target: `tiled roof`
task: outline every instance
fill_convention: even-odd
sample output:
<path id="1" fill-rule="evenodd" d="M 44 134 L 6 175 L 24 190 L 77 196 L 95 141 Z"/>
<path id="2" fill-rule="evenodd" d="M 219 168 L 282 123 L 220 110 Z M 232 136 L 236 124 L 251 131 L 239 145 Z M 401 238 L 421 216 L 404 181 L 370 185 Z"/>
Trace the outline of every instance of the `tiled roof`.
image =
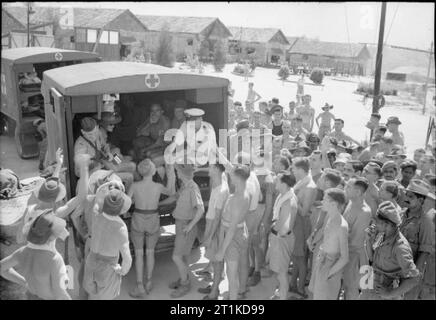
<path id="1" fill-rule="evenodd" d="M 141 22 L 146 26 L 148 30 L 155 31 L 161 31 L 164 26 L 167 25 L 169 29 L 169 32 L 190 33 L 195 34 L 199 34 L 210 25 L 215 22 L 218 18 L 206 17 L 190 17 L 168 16 L 136 15 Z"/>
<path id="2" fill-rule="evenodd" d="M 290 49 L 289 52 L 292 53 L 315 55 L 329 56 L 336 57 L 357 57 L 365 46 L 364 44 L 347 43 L 329 42 L 307 39 L 303 38 L 299 38 L 295 43 Z"/>
<path id="3" fill-rule="evenodd" d="M 228 27 L 233 36 L 231 39 L 246 42 L 253 42 L 266 43 L 270 41 L 277 33 L 281 32 L 281 30 L 276 28 L 257 28 L 235 27 Z M 283 34 L 284 40 L 288 41 L 284 35 Z"/>
<path id="4" fill-rule="evenodd" d="M 102 28 L 108 24 L 124 12 L 129 10 L 115 9 L 85 8 L 73 8 L 73 24 L 75 27 L 94 28 Z M 34 13 L 30 15 L 30 19 L 31 25 L 41 24 L 51 22 L 53 22 L 53 17 L 60 16 L 61 12 L 61 8 L 51 7 L 32 7 Z M 24 25 L 27 25 L 27 8 L 23 7 L 7 7 L 6 10 Z"/>

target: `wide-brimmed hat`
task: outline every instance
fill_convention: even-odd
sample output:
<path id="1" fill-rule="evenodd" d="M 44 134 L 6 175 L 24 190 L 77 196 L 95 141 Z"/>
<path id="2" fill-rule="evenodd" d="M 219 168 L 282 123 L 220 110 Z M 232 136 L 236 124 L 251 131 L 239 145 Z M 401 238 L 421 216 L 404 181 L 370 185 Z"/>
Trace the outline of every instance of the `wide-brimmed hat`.
<path id="1" fill-rule="evenodd" d="M 131 204 L 131 199 L 123 192 L 117 189 L 110 189 L 105 196 L 103 203 L 102 210 L 105 213 L 112 216 L 117 216 L 126 212 L 130 208 Z"/>
<path id="2" fill-rule="evenodd" d="M 239 131 L 243 129 L 248 129 L 250 126 L 249 120 L 245 119 L 243 120 L 242 120 L 236 124 L 236 130 Z"/>
<path id="3" fill-rule="evenodd" d="M 66 189 L 64 185 L 60 183 L 58 178 L 51 177 L 42 181 L 39 185 L 34 191 L 35 195 L 39 201 L 48 203 L 61 201 L 66 195 Z"/>
<path id="4" fill-rule="evenodd" d="M 397 116 L 392 116 L 388 118 L 386 125 L 390 124 L 393 123 L 391 124 L 396 124 L 401 125 L 402 123 Z"/>
<path id="5" fill-rule="evenodd" d="M 408 158 L 407 157 L 407 156 L 402 149 L 398 150 L 398 149 L 394 150 L 390 153 L 390 154 L 385 157 L 388 158 L 394 158 L 399 156 L 400 157 L 404 159 Z"/>
<path id="6" fill-rule="evenodd" d="M 280 105 L 277 104 L 273 106 L 270 111 L 272 114 L 277 111 L 283 112 L 283 107 Z"/>
<path id="7" fill-rule="evenodd" d="M 124 193 L 125 189 L 123 184 L 117 181 L 111 181 L 102 185 L 97 189 L 96 196 L 96 202 L 99 206 L 99 207 L 104 209 L 104 205 L 105 201 L 107 195 L 111 193 L 111 191 L 116 190 L 120 192 L 120 197 L 122 197 L 123 201 L 122 206 L 121 204 L 120 211 L 116 214 L 122 214 L 128 211 L 131 206 L 132 202 L 130 197 L 129 197 Z M 112 213 L 106 212 L 107 214 L 111 214 Z"/>
<path id="8" fill-rule="evenodd" d="M 327 102 L 323 107 L 320 108 L 323 110 L 330 110 L 334 108 L 334 106 L 333 105 L 329 105 Z"/>
<path id="9" fill-rule="evenodd" d="M 428 197 L 432 199 L 436 199 L 436 196 L 429 190 L 431 190 L 429 185 L 425 181 L 417 179 L 412 179 L 406 189 L 406 191 L 409 191 L 418 194 Z"/>
<path id="10" fill-rule="evenodd" d="M 27 233 L 27 241 L 37 245 L 41 245 L 46 243 L 52 234 L 52 227 L 54 223 L 54 216 L 52 211 L 45 211 L 41 210 L 31 224 L 29 229 Z"/>
<path id="11" fill-rule="evenodd" d="M 89 180 L 88 186 L 89 191 L 91 194 L 95 194 L 100 186 L 108 182 L 112 181 L 116 181 L 122 184 L 122 181 L 120 177 L 113 171 L 107 170 L 102 170 L 102 169 L 94 172 L 90 175 Z"/>

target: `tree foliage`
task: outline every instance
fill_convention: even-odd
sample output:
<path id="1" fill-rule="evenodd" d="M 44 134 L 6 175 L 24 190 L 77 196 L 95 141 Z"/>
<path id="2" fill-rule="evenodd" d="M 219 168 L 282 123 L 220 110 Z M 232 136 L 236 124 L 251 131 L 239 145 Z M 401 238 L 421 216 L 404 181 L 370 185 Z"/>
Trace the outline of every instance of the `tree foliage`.
<path id="1" fill-rule="evenodd" d="M 223 69 L 226 63 L 226 53 L 223 42 L 219 39 L 215 44 L 214 52 L 213 63 L 215 70 L 216 71 L 221 72 Z"/>
<path id="2" fill-rule="evenodd" d="M 172 37 L 169 31 L 168 26 L 164 26 L 160 32 L 158 43 L 158 46 L 156 52 L 156 63 L 163 66 L 168 67 L 172 67 L 175 61 L 175 57 L 172 42 Z"/>
<path id="3" fill-rule="evenodd" d="M 278 73 L 278 77 L 279 76 L 281 80 L 285 80 L 289 77 L 290 73 L 290 70 L 288 66 L 286 65 L 282 65 Z"/>
<path id="4" fill-rule="evenodd" d="M 324 75 L 324 73 L 321 69 L 315 68 L 312 72 L 310 76 L 310 80 L 311 80 L 316 84 L 322 84 L 323 79 Z"/>

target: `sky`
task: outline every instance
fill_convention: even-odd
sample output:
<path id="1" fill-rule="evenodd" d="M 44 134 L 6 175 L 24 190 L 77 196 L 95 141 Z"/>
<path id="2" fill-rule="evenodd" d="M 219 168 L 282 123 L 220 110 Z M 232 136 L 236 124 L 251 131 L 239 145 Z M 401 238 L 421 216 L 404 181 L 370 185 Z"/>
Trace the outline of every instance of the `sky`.
<path id="1" fill-rule="evenodd" d="M 265 27 L 279 28 L 288 36 L 305 36 L 309 38 L 316 38 L 323 41 L 344 42 L 361 42 L 376 43 L 378 39 L 378 28 L 380 21 L 381 2 L 345 2 L 339 3 L 301 2 L 160 2 L 78 2 L 52 3 L 34 2 L 35 5 L 41 5 L 87 7 L 130 9 L 133 13 L 148 15 L 197 16 L 210 17 L 218 17 L 226 26 Z M 388 2 L 387 7 L 384 42 L 392 45 L 429 50 L 431 42 L 434 38 L 434 3 L 418 2 Z"/>

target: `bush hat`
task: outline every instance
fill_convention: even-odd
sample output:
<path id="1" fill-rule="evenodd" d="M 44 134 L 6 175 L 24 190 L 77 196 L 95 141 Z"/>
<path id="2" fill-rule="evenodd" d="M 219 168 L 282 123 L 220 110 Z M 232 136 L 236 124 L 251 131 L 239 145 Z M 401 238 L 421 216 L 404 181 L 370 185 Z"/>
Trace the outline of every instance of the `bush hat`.
<path id="1" fill-rule="evenodd" d="M 42 181 L 42 182 L 34 191 L 35 195 L 39 201 L 49 203 L 54 202 L 58 202 L 65 198 L 66 194 L 66 189 L 64 185 L 60 183 L 58 178 L 51 177 Z"/>
<path id="2" fill-rule="evenodd" d="M 434 200 L 436 199 L 436 195 L 432 193 L 430 187 L 425 181 L 417 179 L 412 179 L 407 187 L 405 191 L 409 191 L 418 194 L 428 197 Z"/>

